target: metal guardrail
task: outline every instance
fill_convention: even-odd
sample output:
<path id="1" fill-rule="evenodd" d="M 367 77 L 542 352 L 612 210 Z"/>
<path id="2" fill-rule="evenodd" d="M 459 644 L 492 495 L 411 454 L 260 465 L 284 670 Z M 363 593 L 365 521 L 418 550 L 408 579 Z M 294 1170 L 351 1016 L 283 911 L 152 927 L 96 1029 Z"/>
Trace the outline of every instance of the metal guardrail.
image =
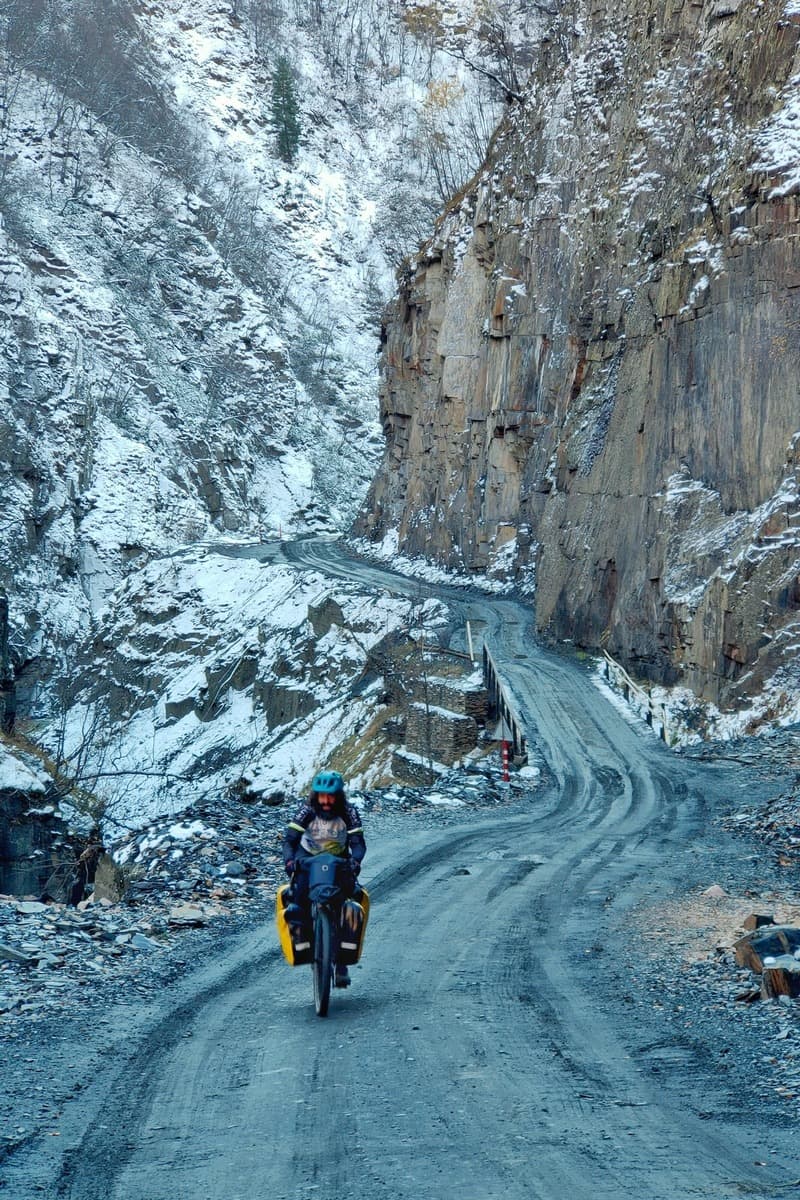
<path id="1" fill-rule="evenodd" d="M 665 705 L 653 700 L 647 690 L 631 678 L 624 668 L 605 651 L 603 651 L 605 678 L 621 691 L 627 702 L 634 695 L 645 710 L 645 719 L 652 728 L 658 728 L 659 735 L 667 745 L 671 745 L 671 737 L 669 727 L 669 715 Z"/>
<path id="2" fill-rule="evenodd" d="M 488 694 L 489 713 L 491 717 L 503 722 L 508 732 L 513 754 L 515 760 L 524 760 L 527 756 L 526 739 L 519 721 L 513 711 L 504 691 L 495 663 L 485 643 L 482 651 L 483 673 L 484 681 Z"/>

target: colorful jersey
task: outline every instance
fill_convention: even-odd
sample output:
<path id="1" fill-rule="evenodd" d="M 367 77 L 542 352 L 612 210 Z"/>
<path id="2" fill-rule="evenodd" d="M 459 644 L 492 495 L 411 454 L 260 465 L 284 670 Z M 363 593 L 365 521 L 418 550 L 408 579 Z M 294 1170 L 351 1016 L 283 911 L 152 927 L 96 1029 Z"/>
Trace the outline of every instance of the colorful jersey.
<path id="1" fill-rule="evenodd" d="M 328 815 L 322 813 L 310 804 L 305 804 L 290 822 L 286 831 L 284 857 L 289 859 L 300 846 L 307 854 L 328 853 L 344 857 L 350 855 L 360 861 L 365 851 L 363 831 L 358 810 L 350 804 L 345 804 L 342 812 Z"/>

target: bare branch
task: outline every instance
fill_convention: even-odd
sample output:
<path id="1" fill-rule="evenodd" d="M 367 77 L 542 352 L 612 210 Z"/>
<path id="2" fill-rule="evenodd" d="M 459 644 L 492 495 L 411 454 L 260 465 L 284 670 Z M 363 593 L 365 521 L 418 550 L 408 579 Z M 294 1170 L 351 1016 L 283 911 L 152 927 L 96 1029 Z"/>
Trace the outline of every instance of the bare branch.
<path id="1" fill-rule="evenodd" d="M 497 73 L 480 65 L 466 55 L 462 47 L 453 48 L 443 44 L 441 50 L 456 60 L 461 62 L 474 72 L 492 81 L 502 90 L 506 103 L 514 102 L 524 103 L 524 96 L 522 92 L 512 86 Z"/>
<path id="2" fill-rule="evenodd" d="M 93 771 L 85 776 L 73 776 L 71 780 L 72 785 L 76 786 L 82 782 L 89 780 L 93 781 L 104 778 L 139 777 L 148 777 L 162 779 L 172 779 L 190 783 L 194 777 L 190 775 L 169 772 L 160 770 L 156 771 L 150 771 L 139 769 L 120 769 L 105 771 Z"/>

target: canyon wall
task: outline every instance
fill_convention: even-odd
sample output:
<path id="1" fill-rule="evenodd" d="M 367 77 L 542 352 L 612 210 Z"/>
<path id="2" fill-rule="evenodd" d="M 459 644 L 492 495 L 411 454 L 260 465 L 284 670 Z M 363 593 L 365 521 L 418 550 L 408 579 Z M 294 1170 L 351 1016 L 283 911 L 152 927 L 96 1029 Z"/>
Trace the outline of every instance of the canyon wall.
<path id="1" fill-rule="evenodd" d="M 530 83 L 497 132 L 484 168 L 443 214 L 435 235 L 405 269 L 384 326 L 381 408 L 386 445 L 383 463 L 355 529 L 376 541 L 396 529 L 401 550 L 472 571 L 509 574 L 535 598 L 537 627 L 544 636 L 608 650 L 644 677 L 663 683 L 683 682 L 705 699 L 734 706 L 765 686 L 792 688 L 800 623 L 800 155 L 800 4 L 779 2 L 587 1 L 558 11 L 539 48 Z"/>

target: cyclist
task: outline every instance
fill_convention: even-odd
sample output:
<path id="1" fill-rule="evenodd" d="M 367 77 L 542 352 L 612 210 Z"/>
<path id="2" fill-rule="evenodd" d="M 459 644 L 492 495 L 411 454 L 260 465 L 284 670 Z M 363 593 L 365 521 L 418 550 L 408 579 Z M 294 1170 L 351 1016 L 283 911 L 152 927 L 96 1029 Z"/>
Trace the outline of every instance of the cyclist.
<path id="1" fill-rule="evenodd" d="M 366 848 L 360 817 L 357 809 L 346 800 L 343 776 L 335 771 L 324 771 L 314 775 L 308 800 L 288 823 L 283 842 L 283 854 L 286 871 L 292 881 L 291 900 L 284 911 L 288 924 L 302 924 L 309 919 L 308 860 L 316 854 L 327 853 L 348 860 L 352 876 L 351 896 L 357 887 L 357 879 Z M 339 987 L 346 987 L 350 981 L 348 967 L 337 965 L 335 984 Z"/>

